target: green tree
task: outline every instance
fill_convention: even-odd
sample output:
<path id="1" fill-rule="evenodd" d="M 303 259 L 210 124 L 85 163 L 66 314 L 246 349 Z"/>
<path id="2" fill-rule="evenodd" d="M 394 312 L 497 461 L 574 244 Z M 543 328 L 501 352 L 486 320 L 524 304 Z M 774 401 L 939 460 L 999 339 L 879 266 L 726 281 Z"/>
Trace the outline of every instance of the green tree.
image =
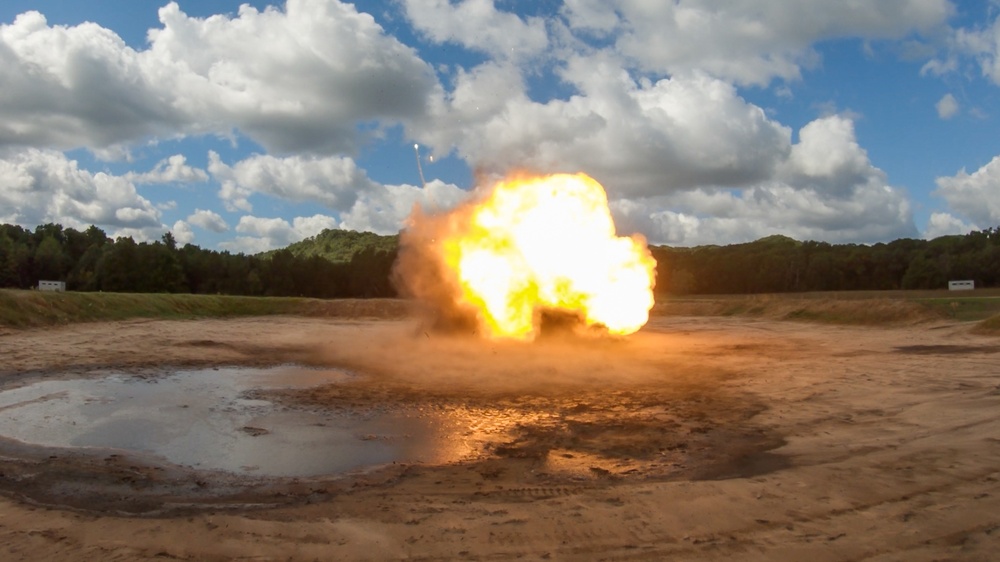
<path id="1" fill-rule="evenodd" d="M 95 274 L 96 286 L 100 291 L 119 292 L 135 292 L 134 287 L 139 286 L 138 255 L 138 246 L 131 237 L 119 237 L 116 241 L 109 245 L 102 254 L 97 264 Z"/>
<path id="2" fill-rule="evenodd" d="M 136 257 L 140 270 L 130 290 L 135 292 L 156 293 L 170 293 L 182 290 L 184 283 L 184 274 L 179 260 L 175 252 L 169 249 L 167 245 L 159 242 L 140 244 L 137 248 Z"/>
<path id="3" fill-rule="evenodd" d="M 173 251 L 177 251 L 177 241 L 172 232 L 168 231 L 162 235 L 161 239 L 162 243 L 166 246 L 168 250 Z"/>
<path id="4" fill-rule="evenodd" d="M 945 287 L 948 279 L 947 274 L 942 268 L 940 260 L 934 260 L 930 259 L 924 255 L 918 255 L 911 263 L 903 277 L 902 284 L 902 289 L 939 289 Z"/>
<path id="5" fill-rule="evenodd" d="M 5 231 L 0 231 L 0 287 L 17 287 L 19 280 L 17 272 L 17 268 L 14 243 Z"/>
<path id="6" fill-rule="evenodd" d="M 35 276 L 39 280 L 65 280 L 70 264 L 68 257 L 64 253 L 60 242 L 53 234 L 47 233 L 34 251 L 33 264 Z"/>

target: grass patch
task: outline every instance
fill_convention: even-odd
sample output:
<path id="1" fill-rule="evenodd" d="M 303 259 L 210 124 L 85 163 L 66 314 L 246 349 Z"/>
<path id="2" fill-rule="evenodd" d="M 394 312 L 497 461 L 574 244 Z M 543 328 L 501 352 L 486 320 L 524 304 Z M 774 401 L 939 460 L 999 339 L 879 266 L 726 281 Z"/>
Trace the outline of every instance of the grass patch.
<path id="1" fill-rule="evenodd" d="M 723 295 L 716 297 L 682 298 L 676 297 L 661 299 L 654 308 L 653 315 L 688 316 L 737 316 L 758 317 L 779 320 L 802 321 L 850 325 L 880 325 L 911 324 L 950 319 L 973 320 L 995 303 L 1000 311 L 1000 299 L 988 297 L 970 299 L 968 306 L 948 304 L 950 299 L 943 305 L 936 302 L 923 302 L 918 298 L 908 297 L 902 292 L 894 291 L 885 293 L 867 292 L 863 295 L 852 293 L 816 293 L 760 295 Z M 985 300 L 987 304 L 971 302 Z"/>
<path id="2" fill-rule="evenodd" d="M 394 318 L 404 316 L 410 308 L 407 302 L 390 299 L 360 300 L 356 299 L 328 300 L 284 297 L 252 297 L 213 295 L 57 292 L 16 290 L 2 289 L 0 293 L 0 326 L 16 328 L 28 328 L 79 322 L 124 320 L 134 318 L 179 319 L 282 315 L 291 315 L 321 317 L 360 317 Z"/>
<path id="3" fill-rule="evenodd" d="M 285 315 L 297 316 L 394 319 L 406 317 L 413 312 L 414 303 L 398 299 L 338 299 L 330 300 L 284 297 L 250 297 L 215 295 L 57 292 L 0 289 L 0 327 L 29 328 L 80 322 L 125 320 L 135 318 L 181 319 Z M 957 297 L 947 291 L 908 291 L 774 294 L 766 295 L 729 295 L 689 297 L 660 297 L 653 310 L 652 315 L 749 317 L 853 325 L 896 325 L 948 320 L 977 323 L 975 330 L 981 333 L 1000 334 L 1000 290 L 977 290 L 967 296 Z"/>

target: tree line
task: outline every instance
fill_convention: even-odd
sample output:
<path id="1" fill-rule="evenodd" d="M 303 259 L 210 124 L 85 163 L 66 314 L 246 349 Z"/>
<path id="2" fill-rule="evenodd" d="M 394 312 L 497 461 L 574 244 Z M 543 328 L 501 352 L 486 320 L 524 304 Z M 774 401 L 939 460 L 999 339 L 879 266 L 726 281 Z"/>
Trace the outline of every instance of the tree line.
<path id="1" fill-rule="evenodd" d="M 949 280 L 974 280 L 976 287 L 1000 287 L 1000 229 L 990 228 L 964 235 L 943 236 L 932 240 L 904 239 L 871 245 L 851 244 L 833 244 L 812 241 L 800 242 L 781 235 L 770 236 L 750 243 L 721 246 L 703 246 L 690 248 L 650 247 L 657 262 L 657 291 L 675 294 L 740 294 L 827 291 L 915 289 L 945 289 Z"/>
<path id="2" fill-rule="evenodd" d="M 55 224 L 40 225 L 31 231 L 17 225 L 3 224 L 0 228 L 0 287 L 28 289 L 37 286 L 39 280 L 65 281 L 68 290 L 87 291 L 219 294 L 258 296 L 301 296 L 321 298 L 352 297 L 387 297 L 396 295 L 390 279 L 396 252 L 373 248 L 360 248 L 348 261 L 334 262 L 318 256 L 299 256 L 285 249 L 258 256 L 208 250 L 188 243 L 180 248 L 170 232 L 157 241 L 136 243 L 131 237 L 110 238 L 96 225 L 80 231 Z"/>
<path id="3" fill-rule="evenodd" d="M 126 292 L 174 292 L 260 296 L 355 297 L 389 297 L 397 295 L 391 279 L 398 238 L 324 232 L 303 244 L 258 255 L 235 254 L 204 249 L 189 243 L 180 248 L 169 231 L 158 241 L 136 243 L 131 237 L 110 238 L 96 225 L 81 231 L 51 223 L 39 226 L 32 231 L 16 225 L 0 224 L 0 287 L 32 288 L 41 280 L 65 280 L 68 290 Z M 687 248 L 649 247 L 657 262 L 657 292 L 675 294 L 741 294 L 793 292 L 946 288 L 948 280 L 973 279 L 978 287 L 1000 287 L 1000 229 L 990 228 L 964 235 L 946 236 L 931 240 L 905 239 L 871 245 L 800 242 L 784 236 L 770 236 L 751 243 Z M 340 261 L 328 259 L 338 243 L 351 244 L 351 250 Z"/>

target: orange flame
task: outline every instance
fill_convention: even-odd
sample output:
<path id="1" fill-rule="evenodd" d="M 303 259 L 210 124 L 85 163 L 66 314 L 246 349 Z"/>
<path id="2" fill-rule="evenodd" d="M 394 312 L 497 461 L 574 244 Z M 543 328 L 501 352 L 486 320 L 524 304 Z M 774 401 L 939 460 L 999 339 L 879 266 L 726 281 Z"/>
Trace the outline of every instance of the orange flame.
<path id="1" fill-rule="evenodd" d="M 617 237 L 603 186 L 585 174 L 561 174 L 539 177 L 517 176 L 498 181 L 482 198 L 450 212 L 424 240 L 433 246 L 431 253 L 443 263 L 442 280 L 457 289 L 452 297 L 461 308 L 472 308 L 482 331 L 492 338 L 531 339 L 537 335 L 542 310 L 559 310 L 578 315 L 587 326 L 600 326 L 613 334 L 630 334 L 644 326 L 653 303 L 652 291 L 656 265 L 642 236 Z"/>

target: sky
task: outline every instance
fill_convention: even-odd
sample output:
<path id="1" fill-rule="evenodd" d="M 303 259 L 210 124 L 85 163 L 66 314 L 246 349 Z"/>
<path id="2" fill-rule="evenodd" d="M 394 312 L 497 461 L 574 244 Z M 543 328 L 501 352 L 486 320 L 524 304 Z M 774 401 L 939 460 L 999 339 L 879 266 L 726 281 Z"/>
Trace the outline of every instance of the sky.
<path id="1" fill-rule="evenodd" d="M 805 0 L 372 0 L 351 4 L 333 0 L 290 0 L 283 2 L 112 0 L 3 0 L 0 4 L 0 221 L 31 228 L 49 222 L 79 229 L 95 224 L 112 236 L 156 241 L 169 230 L 179 242 L 246 254 L 280 248 L 331 227 L 396 234 L 413 208 L 446 209 L 465 199 L 474 187 L 515 170 L 588 173 L 605 186 L 619 233 L 643 233 L 651 243 L 678 246 L 740 243 L 779 233 L 801 240 L 867 244 L 905 238 L 930 238 L 1000 226 L 1000 0 L 883 0 L 878 2 Z"/>

